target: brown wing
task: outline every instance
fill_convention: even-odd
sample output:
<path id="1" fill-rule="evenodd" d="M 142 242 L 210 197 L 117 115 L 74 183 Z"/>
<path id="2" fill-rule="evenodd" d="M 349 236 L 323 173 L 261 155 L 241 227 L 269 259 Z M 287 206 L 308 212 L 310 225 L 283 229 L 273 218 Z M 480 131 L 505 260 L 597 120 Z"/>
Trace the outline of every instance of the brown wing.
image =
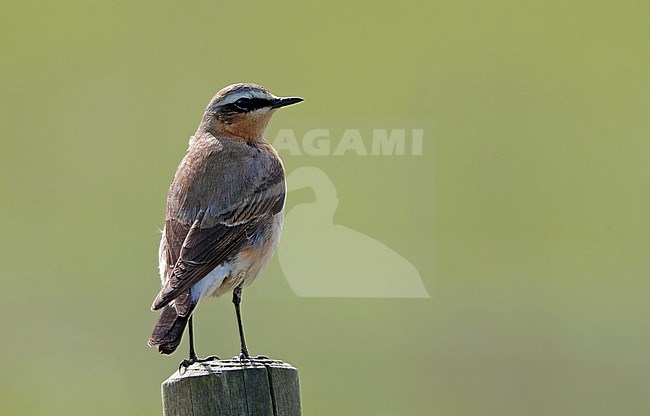
<path id="1" fill-rule="evenodd" d="M 267 177 L 250 197 L 218 213 L 220 220 L 216 226 L 205 228 L 201 226 L 205 221 L 206 211 L 200 211 L 190 227 L 173 218 L 167 220 L 165 228 L 168 247 L 168 263 L 174 261 L 174 265 L 165 284 L 154 301 L 152 309 L 157 310 L 162 308 L 207 275 L 211 271 L 237 253 L 238 249 L 257 231 L 260 226 L 282 210 L 285 197 L 284 173 L 279 160 L 270 171 Z M 173 257 L 174 253 L 179 253 L 177 259 Z"/>

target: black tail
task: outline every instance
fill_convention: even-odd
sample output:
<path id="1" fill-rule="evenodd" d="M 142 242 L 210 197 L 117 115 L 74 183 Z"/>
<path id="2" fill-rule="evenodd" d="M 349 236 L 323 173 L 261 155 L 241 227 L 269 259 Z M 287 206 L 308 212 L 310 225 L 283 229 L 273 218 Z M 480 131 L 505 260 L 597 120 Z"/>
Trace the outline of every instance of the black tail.
<path id="1" fill-rule="evenodd" d="M 158 319 L 148 343 L 152 347 L 156 346 L 161 354 L 172 354 L 180 344 L 184 330 L 191 315 L 191 311 L 184 316 L 179 316 L 174 306 L 170 304 L 164 307 Z"/>

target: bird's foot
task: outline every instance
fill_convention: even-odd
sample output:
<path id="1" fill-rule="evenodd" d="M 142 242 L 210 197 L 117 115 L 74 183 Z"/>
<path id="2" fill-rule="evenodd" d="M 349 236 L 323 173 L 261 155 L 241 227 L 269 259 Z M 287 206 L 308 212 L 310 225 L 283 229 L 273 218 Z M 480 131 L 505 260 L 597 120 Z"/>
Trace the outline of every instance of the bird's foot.
<path id="1" fill-rule="evenodd" d="M 233 360 L 246 361 L 263 360 L 267 360 L 270 358 L 264 355 L 259 355 L 252 357 L 246 352 L 248 351 L 243 351 L 237 356 L 233 357 Z"/>
<path id="2" fill-rule="evenodd" d="M 239 360 L 241 361 L 246 360 L 250 360 L 251 358 L 246 348 L 242 348 L 242 349 L 239 355 Z"/>
<path id="3" fill-rule="evenodd" d="M 195 363 L 202 363 L 221 359 L 215 355 L 211 355 L 204 358 L 199 358 L 195 356 L 187 359 L 182 360 L 179 365 L 178 370 L 180 374 L 184 374 L 188 367 L 189 367 Z"/>

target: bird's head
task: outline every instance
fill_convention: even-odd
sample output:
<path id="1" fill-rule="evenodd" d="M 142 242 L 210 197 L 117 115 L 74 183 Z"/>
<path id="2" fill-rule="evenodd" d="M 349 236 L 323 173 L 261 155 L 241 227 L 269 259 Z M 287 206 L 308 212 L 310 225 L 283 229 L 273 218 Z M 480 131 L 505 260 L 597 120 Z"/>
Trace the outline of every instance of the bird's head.
<path id="1" fill-rule="evenodd" d="M 278 97 L 259 85 L 251 84 L 234 84 L 224 88 L 215 95 L 207 107 L 199 128 L 218 135 L 222 135 L 245 141 L 254 141 L 262 139 L 263 134 L 270 119 L 275 110 L 282 107 L 303 101 L 300 97 Z"/>

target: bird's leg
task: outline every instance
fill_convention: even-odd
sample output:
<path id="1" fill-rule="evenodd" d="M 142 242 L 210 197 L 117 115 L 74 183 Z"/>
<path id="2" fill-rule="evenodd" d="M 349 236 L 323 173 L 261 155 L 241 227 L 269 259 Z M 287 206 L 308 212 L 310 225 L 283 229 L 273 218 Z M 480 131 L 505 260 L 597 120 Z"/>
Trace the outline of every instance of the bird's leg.
<path id="1" fill-rule="evenodd" d="M 220 359 L 216 355 L 212 355 L 204 358 L 198 358 L 195 351 L 194 344 L 193 319 L 193 314 L 189 319 L 188 325 L 189 345 L 189 358 L 180 362 L 179 367 L 179 372 L 181 372 L 181 368 L 187 369 L 190 366 L 195 363 L 200 363 Z"/>
<path id="2" fill-rule="evenodd" d="M 189 346 L 189 360 L 194 362 L 198 359 L 196 353 L 195 354 L 194 341 L 193 320 L 193 316 L 190 316 L 188 324 Z"/>
<path id="3" fill-rule="evenodd" d="M 244 284 L 239 284 L 233 291 L 233 302 L 235 309 L 236 313 L 241 344 L 241 348 L 240 359 L 250 359 L 250 357 L 246 346 L 243 327 L 240 308 L 241 301 L 242 295 L 242 285 Z"/>

